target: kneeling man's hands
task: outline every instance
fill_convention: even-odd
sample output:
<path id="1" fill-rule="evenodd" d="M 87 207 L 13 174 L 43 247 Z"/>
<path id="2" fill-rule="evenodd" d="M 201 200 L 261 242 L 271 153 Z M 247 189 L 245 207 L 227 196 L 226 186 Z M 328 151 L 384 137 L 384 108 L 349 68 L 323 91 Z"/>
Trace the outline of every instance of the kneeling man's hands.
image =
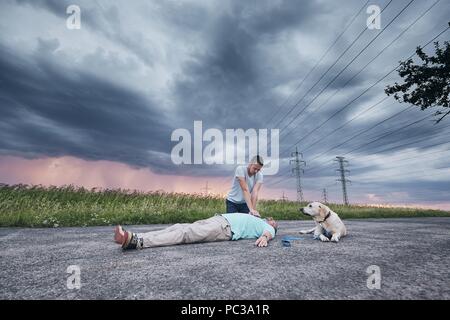
<path id="1" fill-rule="evenodd" d="M 253 209 L 252 211 L 251 209 L 249 213 L 257 217 L 261 217 L 258 211 Z"/>

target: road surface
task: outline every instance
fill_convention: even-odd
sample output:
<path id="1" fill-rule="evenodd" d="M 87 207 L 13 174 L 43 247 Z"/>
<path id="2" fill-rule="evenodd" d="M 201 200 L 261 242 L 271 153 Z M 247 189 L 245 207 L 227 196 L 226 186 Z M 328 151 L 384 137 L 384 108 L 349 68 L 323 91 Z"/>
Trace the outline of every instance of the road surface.
<path id="1" fill-rule="evenodd" d="M 312 221 L 280 221 L 279 233 L 267 248 L 256 248 L 253 240 L 244 240 L 184 245 L 124 252 L 112 241 L 113 227 L 65 228 L 46 229 L 0 228 L 0 299 L 257 299 L 435 299 L 450 299 L 450 218 L 405 218 L 401 219 L 381 219 L 345 220 L 350 235 L 337 244 L 313 240 L 311 235 L 303 235 L 301 240 L 294 241 L 291 247 L 283 247 L 280 239 L 285 235 L 298 236 L 298 230 L 314 226 Z M 67 273 L 67 268 L 72 265 L 79 266 L 81 287 L 77 290 L 72 273 Z M 152 225 L 128 228 L 138 232 L 160 229 L 164 225 Z M 380 271 L 380 278 L 373 274 L 370 280 L 367 270 L 371 266 L 377 266 Z M 369 288 L 380 282 L 380 288 Z"/>

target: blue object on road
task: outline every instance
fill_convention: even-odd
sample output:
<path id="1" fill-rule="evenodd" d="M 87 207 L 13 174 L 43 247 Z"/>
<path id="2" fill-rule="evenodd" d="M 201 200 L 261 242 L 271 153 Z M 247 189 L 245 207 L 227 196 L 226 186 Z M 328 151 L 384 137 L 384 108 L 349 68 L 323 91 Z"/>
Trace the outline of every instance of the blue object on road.
<path id="1" fill-rule="evenodd" d="M 285 236 L 281 239 L 281 241 L 283 246 L 285 247 L 289 247 L 291 246 L 291 242 L 294 240 L 299 240 L 303 239 L 301 237 Z"/>

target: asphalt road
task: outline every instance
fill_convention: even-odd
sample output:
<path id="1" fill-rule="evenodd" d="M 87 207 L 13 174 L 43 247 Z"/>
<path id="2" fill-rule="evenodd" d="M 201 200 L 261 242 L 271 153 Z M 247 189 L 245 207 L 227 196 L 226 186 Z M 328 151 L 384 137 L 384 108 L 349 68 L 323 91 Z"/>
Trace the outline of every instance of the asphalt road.
<path id="1" fill-rule="evenodd" d="M 450 218 L 405 218 L 401 219 L 388 219 L 346 220 L 349 235 L 337 244 L 313 240 L 311 235 L 303 235 L 301 240 L 294 241 L 291 247 L 283 247 L 280 239 L 285 235 L 298 235 L 298 230 L 313 226 L 312 221 L 281 221 L 278 235 L 267 248 L 256 248 L 253 240 L 244 240 L 184 245 L 124 252 L 112 241 L 113 227 L 38 229 L 0 228 L 0 299 L 258 299 L 450 299 Z M 69 289 L 66 285 L 71 274 L 66 271 L 70 265 L 77 265 L 80 269 L 81 289 Z M 380 268 L 381 284 L 379 289 L 369 289 L 367 268 L 373 264 Z M 163 225 L 152 225 L 128 228 L 139 232 L 160 229 Z"/>

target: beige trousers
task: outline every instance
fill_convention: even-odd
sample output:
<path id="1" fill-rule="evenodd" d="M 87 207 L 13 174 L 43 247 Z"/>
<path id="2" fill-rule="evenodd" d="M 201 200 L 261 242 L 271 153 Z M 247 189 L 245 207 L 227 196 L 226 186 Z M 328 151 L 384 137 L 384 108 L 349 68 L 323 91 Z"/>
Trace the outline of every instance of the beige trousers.
<path id="1" fill-rule="evenodd" d="M 220 215 L 217 215 L 207 219 L 197 221 L 193 223 L 177 224 L 171 226 L 165 229 L 138 234 L 137 237 L 143 241 L 141 241 L 142 245 L 140 248 L 144 248 L 174 245 L 201 242 L 207 242 L 231 240 L 232 237 L 231 228 L 228 221 Z"/>

